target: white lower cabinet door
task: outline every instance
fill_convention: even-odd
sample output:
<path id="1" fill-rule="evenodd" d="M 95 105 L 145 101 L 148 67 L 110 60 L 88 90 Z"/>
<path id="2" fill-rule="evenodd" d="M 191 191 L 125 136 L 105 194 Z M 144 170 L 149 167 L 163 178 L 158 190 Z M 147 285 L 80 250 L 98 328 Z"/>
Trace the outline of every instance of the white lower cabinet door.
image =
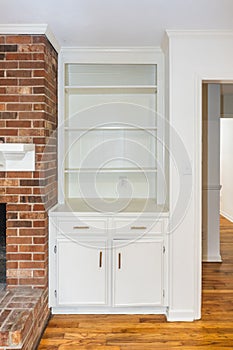
<path id="1" fill-rule="evenodd" d="M 57 280 L 58 287 L 57 294 L 58 300 L 58 304 L 67 306 L 78 305 L 105 305 L 107 302 L 107 258 L 106 241 L 81 241 L 77 242 L 67 239 L 59 239 L 57 243 L 57 258 L 58 282 Z"/>
<path id="2" fill-rule="evenodd" d="M 114 266 L 113 289 L 113 298 L 114 306 L 150 306 L 163 305 L 163 240 L 159 238 L 155 240 L 143 240 L 131 242 L 128 242 L 124 240 L 114 240 Z"/>

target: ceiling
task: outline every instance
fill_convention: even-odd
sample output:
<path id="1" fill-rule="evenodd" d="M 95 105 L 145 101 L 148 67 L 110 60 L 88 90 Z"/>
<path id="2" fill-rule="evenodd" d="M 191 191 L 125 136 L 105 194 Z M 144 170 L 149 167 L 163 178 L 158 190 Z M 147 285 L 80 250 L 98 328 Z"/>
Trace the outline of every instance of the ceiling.
<path id="1" fill-rule="evenodd" d="M 233 0 L 0 0 L 0 24 L 48 24 L 54 35 L 61 46 L 109 46 L 113 47 L 136 46 L 160 46 L 162 38 L 166 29 L 188 29 L 233 30 Z"/>

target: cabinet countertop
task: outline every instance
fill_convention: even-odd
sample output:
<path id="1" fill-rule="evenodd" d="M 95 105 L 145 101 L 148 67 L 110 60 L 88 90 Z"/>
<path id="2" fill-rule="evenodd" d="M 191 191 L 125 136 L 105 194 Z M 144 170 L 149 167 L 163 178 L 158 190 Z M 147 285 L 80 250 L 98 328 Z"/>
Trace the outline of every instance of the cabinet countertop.
<path id="1" fill-rule="evenodd" d="M 59 204 L 59 203 L 49 210 L 49 216 L 58 216 L 61 214 L 67 216 L 74 214 L 90 215 L 113 216 L 126 216 L 132 215 L 139 214 L 143 216 L 159 216 L 166 217 L 169 215 L 168 208 L 162 205 L 157 205 L 153 199 L 129 199 L 125 198 L 119 199 L 92 199 L 90 198 L 86 199 L 70 198 L 72 199 L 67 199 L 65 203 Z"/>

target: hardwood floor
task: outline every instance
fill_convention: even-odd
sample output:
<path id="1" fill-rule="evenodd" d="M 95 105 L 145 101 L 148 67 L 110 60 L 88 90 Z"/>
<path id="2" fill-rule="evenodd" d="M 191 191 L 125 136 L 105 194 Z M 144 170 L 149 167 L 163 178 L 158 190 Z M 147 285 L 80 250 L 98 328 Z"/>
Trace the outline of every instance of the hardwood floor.
<path id="1" fill-rule="evenodd" d="M 221 251 L 223 263 L 203 263 L 203 296 L 202 319 L 198 321 L 187 323 L 181 322 L 167 323 L 164 316 L 154 315 L 61 315 L 53 316 L 49 323 L 41 340 L 38 350 L 133 350 L 149 350 L 153 349 L 162 350 L 172 350 L 181 348 L 184 350 L 220 350 L 233 349 L 233 224 L 224 218 L 221 218 Z"/>

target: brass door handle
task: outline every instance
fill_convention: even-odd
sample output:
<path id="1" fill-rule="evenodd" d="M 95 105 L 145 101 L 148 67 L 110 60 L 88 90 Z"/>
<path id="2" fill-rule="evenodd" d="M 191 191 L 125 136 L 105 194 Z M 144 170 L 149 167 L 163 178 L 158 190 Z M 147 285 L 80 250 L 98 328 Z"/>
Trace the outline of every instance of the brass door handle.
<path id="1" fill-rule="evenodd" d="M 99 256 L 99 268 L 102 268 L 102 254 L 103 256 L 102 251 L 100 251 Z"/>
<path id="2" fill-rule="evenodd" d="M 121 259 L 121 253 L 118 253 L 118 269 L 121 269 L 121 262 L 122 264 Z"/>
<path id="3" fill-rule="evenodd" d="M 144 230 L 148 228 L 145 226 L 133 226 L 132 225 L 131 230 Z"/>
<path id="4" fill-rule="evenodd" d="M 88 229 L 91 227 L 87 226 L 74 226 L 73 229 Z"/>

